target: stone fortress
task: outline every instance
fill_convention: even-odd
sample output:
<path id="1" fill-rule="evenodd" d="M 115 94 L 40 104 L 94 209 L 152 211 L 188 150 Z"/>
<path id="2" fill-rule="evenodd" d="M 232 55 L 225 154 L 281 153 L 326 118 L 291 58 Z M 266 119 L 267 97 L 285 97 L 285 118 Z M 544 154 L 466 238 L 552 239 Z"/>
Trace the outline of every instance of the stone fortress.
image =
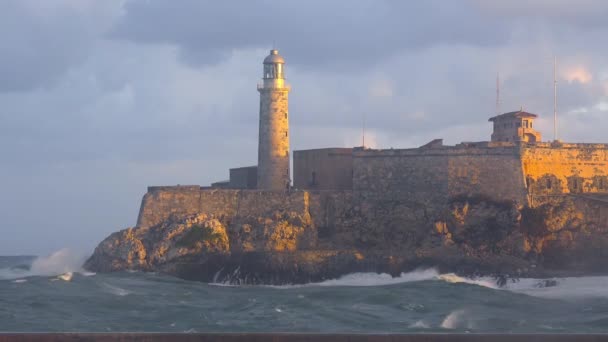
<path id="1" fill-rule="evenodd" d="M 342 148 L 328 148 L 293 151 L 293 185 L 290 179 L 290 172 L 288 94 L 290 89 L 285 80 L 285 60 L 274 48 L 263 61 L 263 79 L 257 88 L 260 94 L 259 121 L 258 165 L 230 169 L 228 181 L 214 183 L 210 186 L 150 186 L 143 200 L 137 226 L 146 226 L 159 223 L 172 213 L 216 212 L 231 205 L 234 213 L 263 205 L 283 205 L 294 202 L 327 206 L 327 198 L 349 200 L 353 198 L 414 202 L 424 205 L 445 203 L 456 196 L 481 196 L 500 201 L 511 201 L 522 207 L 533 207 L 558 197 L 576 196 L 605 202 L 605 197 L 596 195 L 608 194 L 608 144 L 565 143 L 560 141 L 543 142 L 540 133 L 533 128 L 537 115 L 520 110 L 492 117 L 493 131 L 490 141 L 476 142 L 463 142 L 454 146 L 446 146 L 440 138 L 417 148 L 399 149 L 372 149 L 364 147 Z"/>
<path id="2" fill-rule="evenodd" d="M 166 273 L 189 279 L 255 284 L 303 283 L 332 278 L 351 272 L 387 272 L 393 275 L 419 267 L 437 267 L 444 272 L 467 274 L 525 275 L 529 277 L 605 272 L 608 242 L 608 144 L 544 142 L 533 122 L 538 116 L 521 110 L 492 117 L 493 132 L 490 141 L 466 142 L 447 147 L 439 138 L 419 147 L 406 149 L 328 148 L 293 151 L 293 183 L 290 177 L 288 94 L 291 88 L 285 82 L 285 61 L 275 49 L 263 62 L 263 80 L 260 85 L 258 165 L 230 169 L 230 179 L 210 186 L 188 185 L 149 187 L 143 198 L 136 226 L 112 234 L 99 244 L 84 267 L 96 272 L 136 269 Z"/>

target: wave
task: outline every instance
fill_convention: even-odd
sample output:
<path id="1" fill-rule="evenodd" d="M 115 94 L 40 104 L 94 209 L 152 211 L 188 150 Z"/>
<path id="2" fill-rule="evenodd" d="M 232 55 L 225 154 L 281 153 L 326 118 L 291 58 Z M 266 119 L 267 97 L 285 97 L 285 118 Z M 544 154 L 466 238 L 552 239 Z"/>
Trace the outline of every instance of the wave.
<path id="1" fill-rule="evenodd" d="M 586 276 L 584 277 L 572 277 L 545 279 L 541 279 L 527 278 L 521 279 L 517 282 L 507 284 L 503 289 L 511 291 L 539 297 L 568 299 L 569 298 L 575 299 L 580 298 L 594 298 L 599 297 L 608 298 L 608 276 Z"/>
<path id="2" fill-rule="evenodd" d="M 35 258 L 29 267 L 18 267 L 4 268 L 0 269 L 0 280 L 8 280 L 19 279 L 36 276 L 46 276 L 50 277 L 63 275 L 67 279 L 67 274 L 72 274 L 76 272 L 81 273 L 86 273 L 82 268 L 86 257 L 64 248 L 53 253 L 48 256 Z"/>
<path id="3" fill-rule="evenodd" d="M 433 268 L 417 270 L 411 272 L 403 273 L 396 277 L 386 273 L 351 273 L 335 279 L 331 279 L 319 282 L 313 282 L 305 284 L 271 285 L 260 285 L 262 286 L 280 289 L 285 289 L 305 287 L 324 287 L 341 286 L 364 287 L 390 285 L 436 279 L 440 274 Z M 215 282 L 208 285 L 239 287 L 240 285 L 225 283 L 219 283 Z"/>
<path id="4" fill-rule="evenodd" d="M 438 279 L 450 283 L 463 283 L 475 285 L 498 290 L 502 290 L 534 296 L 548 298 L 579 298 L 608 297 L 608 276 L 593 276 L 573 277 L 551 278 L 521 278 L 512 282 L 508 282 L 503 286 L 498 286 L 493 278 L 483 277 L 473 279 L 461 277 L 451 273 L 439 275 Z"/>
<path id="5" fill-rule="evenodd" d="M 317 283 L 313 283 L 313 285 L 322 286 L 376 286 L 389 285 L 412 282 L 436 279 L 439 275 L 435 269 L 424 269 L 422 270 L 418 270 L 406 273 L 402 273 L 398 276 L 394 277 L 389 274 L 383 273 L 352 273 L 341 277 L 337 279 L 328 280 Z"/>
<path id="6" fill-rule="evenodd" d="M 119 296 L 125 296 L 131 294 L 132 292 L 128 290 L 121 288 L 117 286 L 111 285 L 105 282 L 103 284 L 102 282 L 102 287 L 108 291 L 110 293 Z"/>
<path id="7" fill-rule="evenodd" d="M 463 283 L 475 285 L 495 289 L 500 289 L 495 280 L 491 278 L 487 277 L 473 278 L 469 278 L 461 277 L 453 273 L 449 273 L 445 274 L 442 274 L 437 277 L 437 279 L 450 283 Z"/>
<path id="8" fill-rule="evenodd" d="M 320 287 L 327 286 L 356 286 L 363 287 L 391 285 L 422 281 L 438 281 L 455 284 L 460 283 L 478 286 L 494 290 L 507 291 L 540 297 L 565 299 L 570 298 L 593 297 L 608 297 L 608 276 L 596 276 L 542 279 L 538 278 L 521 278 L 499 286 L 495 279 L 490 277 L 467 278 L 451 273 L 441 274 L 432 268 L 405 273 L 395 277 L 385 273 L 351 273 L 338 278 L 320 282 L 297 285 L 265 286 L 281 289 L 316 286 Z M 221 283 L 214 283 L 210 285 L 223 286 L 240 286 Z"/>

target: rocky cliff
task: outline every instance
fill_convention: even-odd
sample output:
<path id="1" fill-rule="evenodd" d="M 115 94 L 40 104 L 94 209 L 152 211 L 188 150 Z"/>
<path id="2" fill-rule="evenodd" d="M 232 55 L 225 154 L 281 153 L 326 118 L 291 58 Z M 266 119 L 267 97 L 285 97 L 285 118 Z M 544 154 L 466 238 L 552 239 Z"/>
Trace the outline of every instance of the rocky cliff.
<path id="1" fill-rule="evenodd" d="M 455 197 L 441 205 L 427 205 L 401 200 L 389 201 L 345 193 L 310 194 L 306 192 L 286 195 L 266 195 L 255 192 L 223 191 L 218 193 L 224 204 L 218 205 L 206 194 L 192 197 L 191 210 L 181 211 L 163 208 L 167 214 L 162 214 L 150 198 L 143 198 L 153 219 L 142 220 L 148 223 L 139 225 L 113 234 L 100 243 L 85 265 L 87 269 L 100 272 L 127 270 L 157 271 L 188 279 L 237 283 L 301 283 L 326 279 L 357 271 L 386 272 L 394 275 L 420 267 L 435 267 L 444 272 L 454 272 L 466 275 L 494 275 L 498 277 L 541 276 L 602 272 L 608 241 L 608 203 L 601 199 L 565 197 L 543 202 L 534 208 L 519 207 L 513 202 L 499 202 L 483 197 Z M 164 204 L 173 195 L 166 193 L 148 194 L 162 199 Z M 183 197 L 179 197 L 178 206 L 185 207 Z"/>

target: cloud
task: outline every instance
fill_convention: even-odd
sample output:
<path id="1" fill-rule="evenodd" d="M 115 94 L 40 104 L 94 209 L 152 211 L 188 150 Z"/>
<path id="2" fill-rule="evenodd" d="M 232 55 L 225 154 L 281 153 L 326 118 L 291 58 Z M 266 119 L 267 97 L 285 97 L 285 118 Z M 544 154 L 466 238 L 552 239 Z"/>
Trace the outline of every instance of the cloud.
<path id="1" fill-rule="evenodd" d="M 586 84 L 592 81 L 593 77 L 589 70 L 585 66 L 581 65 L 577 65 L 573 66 L 568 66 L 560 68 L 560 76 L 565 79 L 569 82 L 578 82 L 584 84 Z"/>
<path id="2" fill-rule="evenodd" d="M 244 1 L 240 3 L 190 0 L 175 1 L 11 0 L 0 3 L 0 61 L 0 150 L 4 163 L 0 171 L 2 229 L 16 233 L 12 240 L 0 241 L 0 251 L 17 253 L 36 236 L 44 236 L 30 251 L 51 252 L 48 248 L 94 244 L 108 233 L 133 223 L 141 195 L 147 185 L 208 183 L 227 178 L 227 168 L 255 164 L 257 157 L 258 94 L 255 86 L 261 76 L 261 62 L 274 42 L 285 57 L 289 84 L 291 144 L 293 149 L 360 145 L 365 120 L 367 143 L 379 148 L 404 148 L 420 146 L 437 137 L 449 144 L 490 139 L 491 128 L 486 119 L 495 114 L 495 76 L 501 74 L 501 110 L 508 111 L 523 107 L 542 116 L 537 126 L 549 138 L 553 105 L 553 57 L 558 56 L 560 135 L 566 141 L 605 141 L 608 68 L 608 48 L 600 44 L 608 33 L 605 21 L 597 20 L 606 14 L 604 2 L 590 2 L 576 8 L 561 1 L 426 1 L 366 0 L 346 3 L 315 0 L 310 2 Z"/>
<path id="3" fill-rule="evenodd" d="M 496 22 L 478 16 L 473 20 L 461 20 L 465 16 L 475 15 L 476 9 L 465 2 L 458 3 L 434 0 L 421 2 L 408 2 L 384 0 L 366 0 L 346 3 L 315 0 L 304 2 L 282 2 L 259 0 L 235 3 L 225 2 L 190 0 L 181 1 L 179 6 L 168 0 L 127 1 L 124 15 L 112 33 L 112 37 L 143 43 L 156 44 L 171 44 L 180 47 L 182 60 L 195 65 L 212 65 L 231 55 L 235 50 L 276 46 L 282 50 L 289 51 L 291 65 L 312 68 L 330 68 L 338 71 L 377 65 L 401 51 L 443 44 L 460 44 L 490 46 L 502 43 L 508 38 L 506 28 Z"/>
<path id="4" fill-rule="evenodd" d="M 2 25 L 0 32 L 0 92 L 26 91 L 43 86 L 50 86 L 75 65 L 84 61 L 99 35 L 110 27 L 112 19 L 120 9 L 120 3 L 108 1 L 57 1 L 7 0 L 0 3 L 0 21 Z"/>

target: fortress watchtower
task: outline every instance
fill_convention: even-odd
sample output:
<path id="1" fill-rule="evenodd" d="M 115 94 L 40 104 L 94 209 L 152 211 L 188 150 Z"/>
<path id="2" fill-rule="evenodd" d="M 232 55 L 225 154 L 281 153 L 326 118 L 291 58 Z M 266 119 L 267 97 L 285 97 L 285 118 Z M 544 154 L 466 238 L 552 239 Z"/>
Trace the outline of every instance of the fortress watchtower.
<path id="1" fill-rule="evenodd" d="M 285 83 L 284 72 L 284 59 L 279 55 L 278 50 L 273 49 L 263 62 L 263 82 L 256 87 L 260 94 L 260 100 L 258 154 L 257 188 L 264 190 L 283 190 L 290 186 L 290 173 L 288 109 L 288 94 L 290 87 Z"/>
<path id="2" fill-rule="evenodd" d="M 496 142 L 541 142 L 541 133 L 533 129 L 533 122 L 537 117 L 537 115 L 520 110 L 503 114 L 490 118 L 489 121 L 493 123 L 493 132 L 491 136 L 491 141 Z"/>

